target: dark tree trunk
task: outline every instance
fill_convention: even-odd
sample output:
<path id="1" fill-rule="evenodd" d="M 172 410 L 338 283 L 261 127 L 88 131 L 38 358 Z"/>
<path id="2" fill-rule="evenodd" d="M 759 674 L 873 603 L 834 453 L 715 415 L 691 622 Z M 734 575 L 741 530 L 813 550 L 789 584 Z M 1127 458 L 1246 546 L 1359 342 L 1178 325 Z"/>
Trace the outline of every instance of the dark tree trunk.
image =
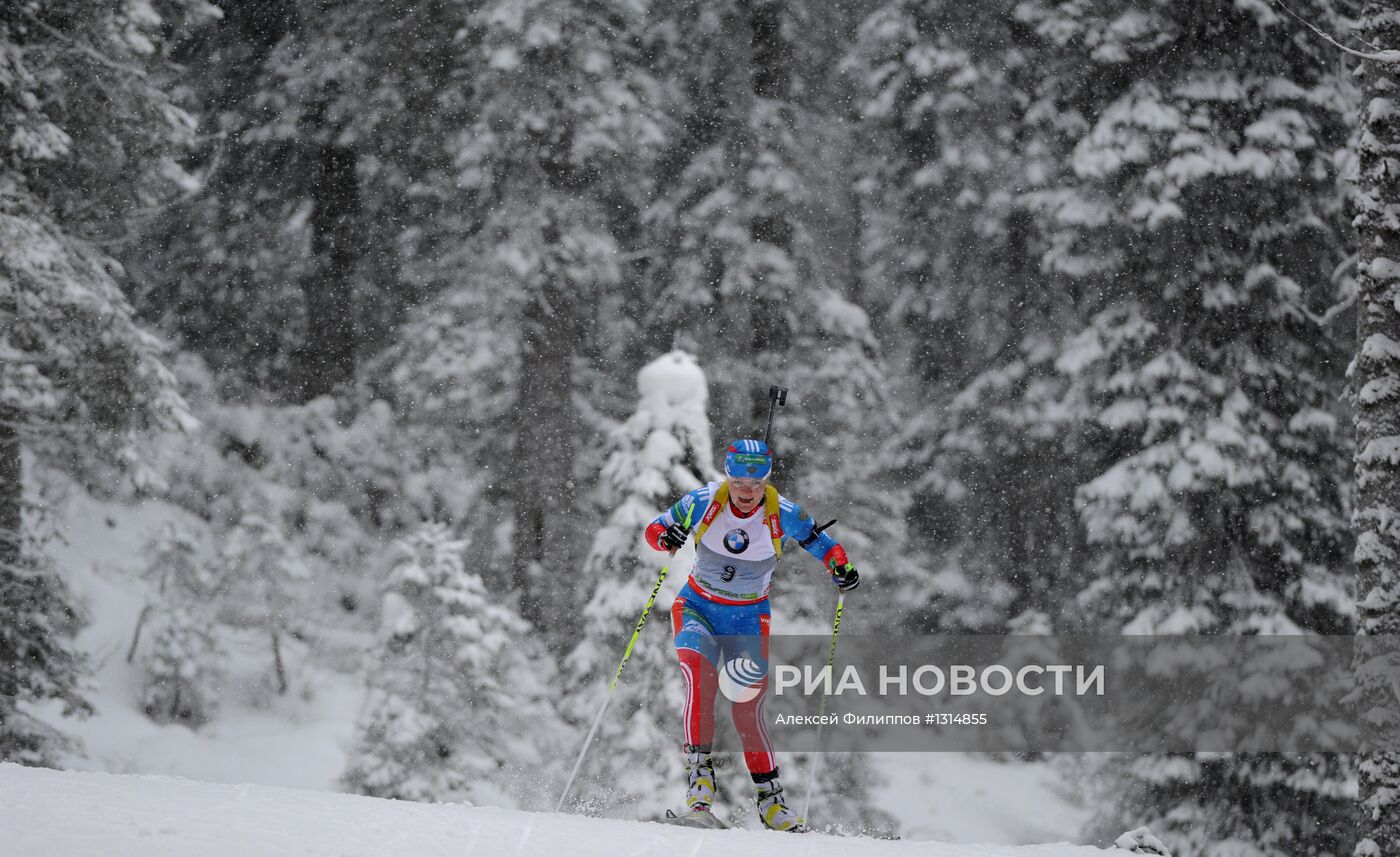
<path id="1" fill-rule="evenodd" d="M 138 617 L 133 633 L 126 658 L 126 663 L 133 663 L 138 649 L 141 636 L 144 626 L 154 609 L 154 605 L 147 604 L 142 610 Z"/>
<path id="2" fill-rule="evenodd" d="M 568 582 L 577 578 L 571 547 L 580 537 L 566 528 L 574 498 L 571 482 L 574 459 L 573 435 L 577 430 L 571 387 L 571 362 L 579 337 L 576 309 L 565 284 L 547 284 L 530 301 L 524 315 L 520 391 L 515 411 L 516 442 L 511 467 L 506 476 L 514 485 L 514 583 L 522 597 L 522 616 L 542 629 L 550 629 L 557 606 L 574 591 Z"/>
<path id="3" fill-rule="evenodd" d="M 17 432 L 0 417 L 0 569 L 16 564 L 20 556 L 20 538 L 22 519 L 22 481 L 19 438 Z"/>
<path id="4" fill-rule="evenodd" d="M 278 694 L 285 695 L 288 689 L 288 682 L 284 663 L 281 652 L 280 635 L 275 628 L 270 630 L 271 643 Z"/>
<path id="5" fill-rule="evenodd" d="M 781 101 L 789 100 L 792 92 L 793 48 L 783 32 L 783 15 L 786 5 L 782 0 L 747 0 L 745 6 L 748 11 L 751 32 L 753 91 L 757 97 Z"/>
<path id="6" fill-rule="evenodd" d="M 358 158 L 355 149 L 325 144 L 317 150 L 311 176 L 313 249 L 317 269 L 302 283 L 307 321 L 307 337 L 301 360 L 303 396 L 308 400 L 330 392 L 353 376 L 357 353 L 356 342 L 357 332 L 353 280 L 358 260 L 363 250 L 358 239 L 360 204 L 357 171 Z"/>

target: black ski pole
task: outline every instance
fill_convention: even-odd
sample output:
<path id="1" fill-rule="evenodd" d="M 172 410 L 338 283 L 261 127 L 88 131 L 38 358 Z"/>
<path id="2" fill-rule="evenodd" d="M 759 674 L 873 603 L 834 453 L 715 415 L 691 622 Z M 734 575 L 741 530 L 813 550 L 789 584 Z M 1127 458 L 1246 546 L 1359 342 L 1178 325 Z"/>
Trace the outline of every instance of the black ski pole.
<path id="1" fill-rule="evenodd" d="M 770 444 L 770 439 L 773 423 L 775 406 L 785 406 L 788 389 L 782 387 L 774 386 L 770 386 L 769 395 L 769 400 L 770 408 L 766 427 L 764 435 L 764 444 Z"/>

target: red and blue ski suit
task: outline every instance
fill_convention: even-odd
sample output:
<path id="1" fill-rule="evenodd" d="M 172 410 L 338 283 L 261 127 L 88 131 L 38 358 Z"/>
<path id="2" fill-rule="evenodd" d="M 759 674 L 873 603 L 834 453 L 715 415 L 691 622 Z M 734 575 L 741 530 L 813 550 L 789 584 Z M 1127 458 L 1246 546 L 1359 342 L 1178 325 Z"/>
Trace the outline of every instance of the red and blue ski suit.
<path id="1" fill-rule="evenodd" d="M 752 775 L 767 774 L 778 768 L 765 723 L 763 705 L 768 684 L 769 589 L 778 558 L 772 539 L 791 538 L 832 572 L 848 563 L 843 548 L 825 532 L 815 532 L 815 522 L 797 504 L 779 495 L 776 521 L 765 520 L 763 501 L 747 514 L 741 514 L 730 499 L 721 510 L 709 510 L 720 484 L 716 481 L 688 493 L 647 526 L 646 539 L 654 549 L 665 550 L 658 539 L 672 523 L 697 524 L 709 511 L 714 517 L 697 543 L 695 565 L 671 608 L 674 641 L 686 686 L 686 700 L 683 713 L 685 745 L 710 746 L 714 733 L 714 703 L 721 671 L 728 669 L 727 686 L 740 685 L 757 690 L 750 700 L 733 702 L 732 718 L 743 744 L 746 764 Z"/>

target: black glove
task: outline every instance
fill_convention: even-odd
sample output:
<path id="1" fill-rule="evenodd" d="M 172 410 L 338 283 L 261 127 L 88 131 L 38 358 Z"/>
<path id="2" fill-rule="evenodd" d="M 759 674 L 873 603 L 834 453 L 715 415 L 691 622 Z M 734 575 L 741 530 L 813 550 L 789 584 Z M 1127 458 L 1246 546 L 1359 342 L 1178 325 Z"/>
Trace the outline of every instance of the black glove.
<path id="1" fill-rule="evenodd" d="M 674 551 L 684 546 L 689 535 L 689 531 L 679 523 L 672 523 L 657 539 L 663 549 Z"/>
<path id="2" fill-rule="evenodd" d="M 859 584 L 859 575 L 854 565 L 848 562 L 842 567 L 833 570 L 832 575 L 835 582 L 841 592 L 847 592 L 855 589 Z"/>

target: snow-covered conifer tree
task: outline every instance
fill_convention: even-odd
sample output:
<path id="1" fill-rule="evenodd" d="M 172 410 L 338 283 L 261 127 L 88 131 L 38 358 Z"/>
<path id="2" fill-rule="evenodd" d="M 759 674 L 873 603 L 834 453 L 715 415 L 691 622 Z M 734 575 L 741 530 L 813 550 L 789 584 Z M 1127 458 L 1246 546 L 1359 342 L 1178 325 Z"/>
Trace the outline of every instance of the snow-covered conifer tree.
<path id="1" fill-rule="evenodd" d="M 920 297 L 956 319 L 964 298 L 942 279 L 972 272 L 971 348 L 958 355 L 971 374 L 911 425 L 911 468 L 923 483 L 916 514 L 951 531 L 949 558 L 929 592 L 948 625 L 999 628 L 1024 610 L 1046 611 L 1054 626 L 1129 627 L 1137 631 L 1334 632 L 1349 628 L 1343 471 L 1348 449 L 1334 398 L 1342 355 L 1332 278 L 1346 246 L 1338 214 L 1335 155 L 1345 137 L 1348 94 L 1327 47 L 1278 10 L 1243 5 L 1202 18 L 1193 6 L 1015 2 L 991 10 L 932 0 L 888 3 L 867 21 L 853 65 L 867 77 L 868 117 L 885 128 L 892 157 L 872 172 L 869 250 L 879 286 L 916 284 L 901 307 Z M 1334 759 L 1152 758 L 1114 781 L 1134 824 L 1165 818 L 1171 844 L 1191 854 L 1211 838 L 1241 838 L 1271 853 L 1290 838 L 1327 850 L 1344 825 L 1347 765 Z M 1282 833 L 1250 819 L 1267 802 L 1293 821 Z M 1298 12 L 1328 26 L 1337 21 L 1332 4 L 1319 1 Z M 939 233 L 910 239 L 907 235 L 948 218 Z"/>
<path id="2" fill-rule="evenodd" d="M 1350 631 L 1354 617 L 1345 565 L 1349 545 L 1343 479 L 1350 450 L 1336 399 L 1346 349 L 1329 313 L 1339 294 L 1333 276 L 1345 256 L 1336 155 L 1346 142 L 1349 93 L 1330 48 L 1273 7 L 1244 5 L 1213 11 L 1205 28 L 1193 6 L 1073 5 L 1030 0 L 1017 6 L 1017 17 L 1039 40 L 1028 117 L 1077 129 L 1070 174 L 1028 196 L 1047 239 L 1042 264 L 1076 290 L 1079 330 L 1038 358 L 1054 362 L 1047 400 L 1067 445 L 1094 453 L 1099 471 L 1078 486 L 1077 501 L 1088 544 L 1079 603 L 1100 620 L 1133 633 L 1333 633 Z M 1213 841 L 1239 839 L 1263 854 L 1337 853 L 1347 845 L 1350 775 L 1344 761 L 1325 756 L 1145 757 L 1122 773 L 1114 823 L 1146 823 L 1178 853 L 1205 854 Z M 1321 0 L 1292 8 L 1332 30 L 1339 21 L 1332 3 Z"/>
<path id="3" fill-rule="evenodd" d="M 1192 616 L 1187 630 L 1267 631 L 1294 624 L 1322 631 L 1347 629 L 1351 604 L 1338 566 L 1347 544 L 1339 479 L 1347 454 L 1333 391 L 1342 364 L 1337 337 L 1324 314 L 1336 296 L 1331 274 L 1343 257 L 1333 144 L 1345 141 L 1347 94 L 1325 49 L 1271 11 L 1237 9 L 1200 45 L 1184 10 L 1087 10 L 1031 1 L 1017 15 L 1044 39 L 1043 75 L 1037 95 L 1039 114 L 1077 110 L 1089 121 L 1072 154 L 1073 178 L 1060 187 L 1033 195 L 1052 238 L 1043 264 L 1095 289 L 1081 331 L 1064 342 L 1054 366 L 1070 385 L 1062 401 L 1100 448 L 1114 449 L 1114 460 L 1080 490 L 1081 514 L 1104 570 L 1117 569 L 1102 603 L 1113 616 L 1161 628 L 1168 615 Z M 1102 90 L 1082 82 L 1097 74 L 1119 74 L 1126 65 L 1141 72 L 1123 86 Z M 1191 64 L 1153 61 L 1167 44 L 1191 45 Z M 1313 11 L 1325 18 L 1333 9 L 1321 1 Z"/>
<path id="4" fill-rule="evenodd" d="M 145 657 L 145 688 L 141 697 L 142 710 L 154 720 L 198 726 L 211 719 L 216 711 L 219 673 L 217 659 L 219 650 L 209 622 L 209 614 L 192 604 L 167 608 L 151 620 L 151 646 Z"/>
<path id="5" fill-rule="evenodd" d="M 140 700 L 146 715 L 159 722 L 179 721 L 195 727 L 211 719 L 216 706 L 221 653 L 215 636 L 214 601 L 218 591 L 217 569 L 200 558 L 198 547 L 189 534 L 169 523 L 147 546 L 146 576 L 155 586 L 155 600 L 142 611 L 127 659 L 140 653 L 144 684 Z M 139 647 L 143 634 L 150 642 L 141 653 Z"/>
<path id="6" fill-rule="evenodd" d="M 671 144 L 654 201 L 646 215 L 654 250 L 650 274 L 658 295 L 649 323 L 666 331 L 683 325 L 703 353 L 746 355 L 728 363 L 724 382 L 713 395 L 724 435 L 751 433 L 765 414 L 768 385 L 789 375 L 794 366 L 819 359 L 797 348 L 796 338 L 812 324 L 811 301 L 823 299 L 830 284 L 819 277 L 818 249 L 808 222 L 806 206 L 810 204 L 808 169 L 818 162 L 811 147 L 819 121 L 799 103 L 794 88 L 793 34 L 803 10 L 790 4 L 754 0 L 727 0 L 716 4 L 669 7 L 666 28 L 671 40 L 662 54 L 677 92 L 670 101 L 671 123 L 686 133 Z"/>
<path id="7" fill-rule="evenodd" d="M 442 288 L 437 300 L 423 311 L 414 329 L 434 329 L 439 340 L 466 340 L 476 354 L 490 354 L 486 370 L 471 386 L 503 388 L 508 414 L 492 428 L 506 455 L 485 457 L 480 464 L 489 471 L 508 459 L 510 471 L 501 473 L 492 503 L 511 517 L 512 577 L 525 617 L 563 646 L 562 615 L 578 592 L 561 575 L 580 560 L 581 544 L 551 531 L 551 522 L 579 513 L 578 493 L 571 489 L 576 447 L 575 358 L 596 327 L 590 322 L 604 298 L 627 280 L 624 240 L 647 188 L 646 160 L 662 136 L 651 105 L 653 85 L 640 60 L 637 39 L 644 18 L 642 4 L 624 3 L 603 7 L 577 0 L 500 0 L 462 11 L 455 49 L 464 57 L 468 121 L 449 143 L 454 162 L 456 248 L 415 267 L 415 275 Z M 485 352 L 472 339 L 493 346 Z"/>
<path id="8" fill-rule="evenodd" d="M 77 703 L 73 658 L 61 631 L 73 625 L 64 590 L 41 558 L 26 554 L 23 543 L 21 446 L 45 460 L 81 470 L 97 454 L 133 462 L 136 437 L 147 429 L 185 427 L 193 422 L 162 359 L 163 345 L 138 325 L 119 284 L 124 272 L 104 247 L 123 236 L 137 213 L 181 194 L 195 183 L 178 162 L 193 138 L 195 120 L 153 81 L 164 36 L 183 27 L 185 17 L 214 15 L 213 7 L 199 0 L 162 4 L 165 20 L 148 1 L 7 4 L 0 14 L 0 127 L 7 142 L 0 158 L 0 583 L 12 597 L 0 597 L 0 625 L 11 647 L 0 730 L 28 747 L 27 760 L 43 759 L 42 738 L 29 741 L 12 708 L 14 699 L 58 698 Z"/>
<path id="9" fill-rule="evenodd" d="M 70 639 L 82 624 L 69 591 L 49 559 L 32 551 L 23 551 L 18 559 L 0 565 L 0 761 L 31 765 L 54 765 L 57 752 L 70 746 L 69 739 L 28 712 L 26 704 L 52 700 L 62 701 L 66 714 L 89 714 L 92 710 L 82 685 L 84 660 L 71 646 Z"/>
<path id="10" fill-rule="evenodd" d="M 509 783 L 530 781 L 530 792 L 544 791 L 553 741 L 549 737 L 552 713 L 543 700 L 552 674 L 526 623 L 510 609 L 496 602 L 479 573 L 468 567 L 468 546 L 441 524 L 427 524 L 399 543 L 383 611 L 377 663 L 372 669 L 366 712 L 359 725 L 357 745 L 342 779 L 346 787 L 360 794 L 421 801 L 479 801 L 500 804 L 523 796 L 509 793 Z"/>
<path id="11" fill-rule="evenodd" d="M 1059 171 L 1043 144 L 1027 133 L 1018 110 L 1026 60 L 1024 48 L 1013 35 L 1015 0 L 1001 0 L 972 7 L 951 0 L 891 0 L 872 11 L 862 23 L 844 65 L 857 89 L 861 127 L 859 189 L 864 217 L 862 292 L 871 313 L 898 326 L 899 336 L 888 337 L 887 348 L 907 367 L 915 396 L 956 385 L 983 366 L 1020 324 L 1036 318 L 1044 308 L 1027 287 L 1036 274 L 1027 244 L 1032 235 L 1026 213 L 1017 203 L 1019 194 Z"/>
<path id="12" fill-rule="evenodd" d="M 1353 141 L 1357 170 L 1351 204 L 1358 239 L 1357 280 L 1357 352 L 1348 371 L 1357 451 L 1354 461 L 1355 496 L 1352 523 L 1356 538 L 1360 632 L 1367 637 L 1400 634 L 1400 62 L 1363 59 L 1357 64 L 1362 88 L 1360 123 Z M 1355 857 L 1379 857 L 1400 852 L 1400 754 L 1375 751 L 1360 758 L 1361 838 Z M 1381 729 L 1395 730 L 1396 699 L 1389 679 L 1397 667 L 1379 652 L 1369 652 L 1362 638 L 1361 659 L 1376 658 L 1376 663 L 1359 660 L 1363 710 L 1375 706 L 1367 718 Z M 1363 3 L 1356 30 L 1367 46 L 1400 48 L 1400 18 L 1392 4 L 1373 0 Z"/>
<path id="13" fill-rule="evenodd" d="M 267 0 L 224 4 L 223 19 L 182 45 L 182 65 L 174 79 L 182 91 L 193 93 L 216 124 L 195 149 L 201 166 L 209 172 L 208 190 L 150 225 L 131 257 L 131 266 L 152 282 L 142 306 L 218 369 L 295 399 L 310 399 L 344 381 L 385 343 L 410 306 L 422 302 L 425 284 L 407 269 L 461 240 L 447 206 L 456 200 L 448 138 L 461 130 L 472 76 L 463 69 L 471 57 L 455 42 L 469 4 L 378 0 L 306 5 Z"/>
<path id="14" fill-rule="evenodd" d="M 813 335 L 802 337 L 812 357 L 791 374 L 790 410 L 775 427 L 777 464 L 773 480 L 780 491 L 796 500 L 821 524 L 838 519 L 831 533 L 842 544 L 854 564 L 874 571 L 870 579 L 885 593 L 907 592 L 921 575 L 909 555 L 905 527 L 908 504 L 907 484 L 893 471 L 897 453 L 891 450 L 902 416 L 889 382 L 890 372 L 865 311 L 832 291 L 813 300 Z M 825 633 L 830 627 L 835 597 L 827 572 L 791 541 L 784 553 L 784 583 L 775 602 L 775 619 L 783 621 L 786 633 Z M 787 477 L 789 458 L 801 460 L 794 478 Z M 796 430 L 805 423 L 818 427 L 815 431 Z"/>
<path id="15" fill-rule="evenodd" d="M 269 643 L 276 692 L 284 695 L 290 686 L 284 647 L 289 637 L 300 635 L 299 586 L 308 576 L 307 566 L 296 546 L 289 539 L 277 506 L 265 492 L 258 490 L 246 499 L 237 521 L 224 536 L 220 552 L 221 574 L 227 596 L 222 599 L 221 613 L 230 623 L 266 634 Z"/>
<path id="16" fill-rule="evenodd" d="M 1073 294 L 1038 269 L 1038 237 L 1022 197 L 1065 171 L 1062 130 L 1040 126 L 1023 116 L 1024 90 L 1037 66 L 1028 42 L 1018 35 L 1013 0 L 973 6 L 947 0 L 890 0 L 866 16 L 845 63 L 859 94 L 862 138 L 859 187 L 864 218 L 862 293 L 880 326 L 896 332 L 885 338 L 890 364 L 904 370 L 887 373 L 890 394 L 908 403 L 895 441 L 910 497 L 909 521 L 931 570 L 907 598 L 916 627 L 999 631 L 1025 609 L 1060 613 L 1078 538 L 1073 504 L 1075 454 L 1062 450 L 1054 411 L 1033 400 L 1017 405 L 1018 388 L 1043 389 L 1049 363 L 1001 365 L 1012 355 L 1035 355 L 1060 334 Z"/>

